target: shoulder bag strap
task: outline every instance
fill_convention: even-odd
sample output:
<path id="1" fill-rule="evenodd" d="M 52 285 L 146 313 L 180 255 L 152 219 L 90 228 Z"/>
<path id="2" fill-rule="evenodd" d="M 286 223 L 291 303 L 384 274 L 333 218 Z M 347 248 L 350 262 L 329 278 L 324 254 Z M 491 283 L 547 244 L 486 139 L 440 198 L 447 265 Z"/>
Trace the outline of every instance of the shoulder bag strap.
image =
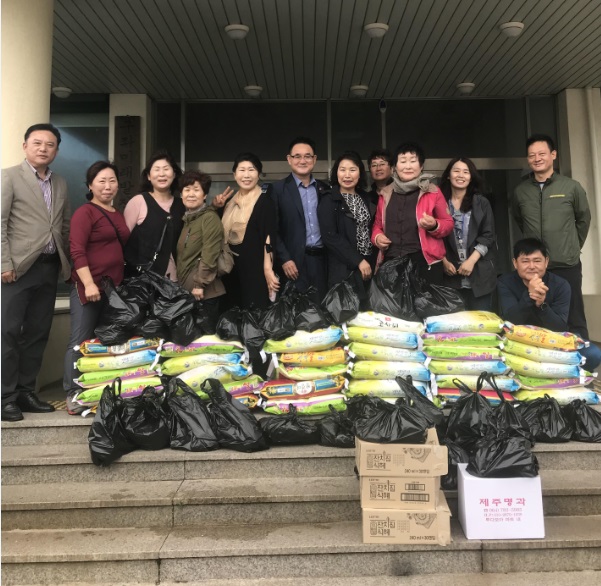
<path id="1" fill-rule="evenodd" d="M 87 202 L 91 205 L 95 207 L 94 208 L 98 209 L 107 219 L 110 223 L 114 229 L 122 248 L 126 247 L 125 246 L 122 240 L 118 230 L 116 226 L 110 217 L 109 213 L 101 207 L 91 202 Z"/>

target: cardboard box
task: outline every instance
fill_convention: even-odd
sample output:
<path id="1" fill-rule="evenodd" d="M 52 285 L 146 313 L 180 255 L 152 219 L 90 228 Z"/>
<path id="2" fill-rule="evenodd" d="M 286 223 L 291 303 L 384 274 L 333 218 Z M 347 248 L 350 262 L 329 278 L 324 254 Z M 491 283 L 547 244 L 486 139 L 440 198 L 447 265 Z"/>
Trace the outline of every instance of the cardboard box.
<path id="1" fill-rule="evenodd" d="M 427 511 L 421 510 L 373 509 L 362 509 L 363 543 L 396 544 L 430 544 L 447 545 L 451 542 L 450 523 L 451 514 L 442 491 L 440 491 L 438 498 L 439 503 L 436 508 Z"/>
<path id="2" fill-rule="evenodd" d="M 470 475 L 466 470 L 468 464 L 458 464 L 458 507 L 459 519 L 467 539 L 510 539 L 541 538 L 545 537 L 541 484 L 540 476 L 532 478 L 481 478 Z"/>
<path id="3" fill-rule="evenodd" d="M 440 477 L 382 477 L 362 476 L 360 480 L 361 507 L 375 509 L 424 510 L 437 508 L 438 500 L 438 495 L 440 491 Z"/>
<path id="4" fill-rule="evenodd" d="M 439 445 L 435 428 L 430 428 L 428 432 L 427 443 L 423 444 L 384 444 L 365 442 L 356 437 L 355 451 L 356 465 L 360 476 L 403 476 L 424 477 L 441 476 L 447 474 L 448 468 L 448 454 L 447 447 Z"/>

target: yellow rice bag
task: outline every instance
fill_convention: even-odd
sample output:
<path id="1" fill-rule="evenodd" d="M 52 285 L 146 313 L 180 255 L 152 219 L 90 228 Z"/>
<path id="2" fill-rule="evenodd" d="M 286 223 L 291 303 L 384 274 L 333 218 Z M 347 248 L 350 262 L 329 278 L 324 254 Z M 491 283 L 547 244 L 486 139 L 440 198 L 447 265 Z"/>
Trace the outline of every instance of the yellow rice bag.
<path id="1" fill-rule="evenodd" d="M 553 332 L 547 329 L 529 325 L 515 325 L 511 324 L 505 327 L 505 336 L 507 339 L 544 348 L 560 350 L 577 350 L 585 346 L 584 341 L 574 334 L 567 332 Z"/>
<path id="2" fill-rule="evenodd" d="M 543 363 L 510 354 L 505 354 L 505 359 L 507 366 L 520 375 L 524 375 L 528 377 L 536 377 L 553 379 L 568 378 L 573 378 L 583 376 L 584 372 L 578 365 L 571 365 L 545 362 Z"/>
<path id="3" fill-rule="evenodd" d="M 298 366 L 284 365 L 280 364 L 277 369 L 281 375 L 289 379 L 303 381 L 330 378 L 346 373 L 347 367 L 346 363 L 341 364 L 321 367 L 307 366 Z"/>
<path id="4" fill-rule="evenodd" d="M 346 354 L 344 348 L 338 347 L 334 349 L 316 352 L 283 353 L 278 358 L 280 363 L 289 365 L 306 366 L 329 366 L 341 364 L 346 361 Z"/>
<path id="5" fill-rule="evenodd" d="M 342 330 L 338 327 L 330 326 L 329 328 L 321 329 L 310 332 L 300 330 L 296 331 L 294 335 L 282 340 L 267 339 L 262 349 L 267 353 L 295 353 L 326 350 L 334 347 L 339 340 L 342 334 Z"/>
<path id="6" fill-rule="evenodd" d="M 413 322 L 371 311 L 360 312 L 355 318 L 346 323 L 349 326 L 354 326 L 372 328 L 390 329 L 421 334 L 424 330 L 424 325 L 420 322 Z"/>

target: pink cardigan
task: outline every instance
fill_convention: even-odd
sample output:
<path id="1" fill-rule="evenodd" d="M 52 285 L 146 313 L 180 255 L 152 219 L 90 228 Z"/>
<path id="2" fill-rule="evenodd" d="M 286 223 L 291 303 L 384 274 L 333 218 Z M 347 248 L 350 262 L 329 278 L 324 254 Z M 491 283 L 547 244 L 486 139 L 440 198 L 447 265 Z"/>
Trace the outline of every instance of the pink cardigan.
<path id="1" fill-rule="evenodd" d="M 454 223 L 449 211 L 448 205 L 440 189 L 430 182 L 426 191 L 420 191 L 416 208 L 416 217 L 417 221 L 425 213 L 435 218 L 438 223 L 437 229 L 429 231 L 422 228 L 418 225 L 418 231 L 422 252 L 428 265 L 440 262 L 446 253 L 443 238 L 453 231 Z M 376 237 L 380 234 L 385 234 L 385 223 L 386 209 L 392 195 L 393 183 L 382 189 L 378 203 L 371 236 L 372 243 L 376 246 Z M 378 255 L 377 267 L 383 262 L 384 254 L 381 250 Z"/>

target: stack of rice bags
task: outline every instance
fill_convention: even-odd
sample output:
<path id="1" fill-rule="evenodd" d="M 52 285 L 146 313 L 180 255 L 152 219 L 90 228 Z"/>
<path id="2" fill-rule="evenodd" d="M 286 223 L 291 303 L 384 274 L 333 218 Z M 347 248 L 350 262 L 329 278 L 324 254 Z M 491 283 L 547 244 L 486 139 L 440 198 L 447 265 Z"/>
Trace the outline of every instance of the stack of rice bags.
<path id="1" fill-rule="evenodd" d="M 158 372 L 162 375 L 177 377 L 188 385 L 203 399 L 208 400 L 208 396 L 201 388 L 203 382 L 209 378 L 218 379 L 232 396 L 250 408 L 255 407 L 258 401 L 257 393 L 263 385 L 263 379 L 252 373 L 252 367 L 248 364 L 248 356 L 242 343 L 238 341 L 225 341 L 214 335 L 205 335 L 184 346 L 169 342 L 162 343 L 158 350 L 161 361 L 158 365 Z"/>
<path id="2" fill-rule="evenodd" d="M 592 374 L 582 368 L 586 361 L 578 351 L 585 346 L 585 342 L 577 336 L 568 332 L 558 333 L 534 326 L 526 325 L 517 326 L 507 323 L 505 329 L 504 357 L 507 364 L 516 374 L 522 389 L 515 395 L 519 400 L 527 401 L 548 395 L 555 398 L 562 406 L 576 399 L 581 399 L 590 404 L 599 403 L 599 397 L 594 391 L 587 389 L 584 385 L 591 383 L 596 373 Z"/>
<path id="3" fill-rule="evenodd" d="M 493 312 L 473 311 L 464 311 L 445 315 L 430 317 L 425 320 L 427 332 L 422 335 L 424 353 L 428 357 L 426 364 L 433 375 L 433 392 L 446 402 L 454 402 L 459 398 L 460 393 L 453 381 L 457 378 L 475 392 L 478 377 L 483 371 L 495 375 L 497 384 L 507 401 L 513 400 L 513 393 L 519 389 L 519 383 L 511 376 L 511 371 L 505 360 L 501 349 L 503 340 L 500 334 L 504 324 L 503 320 Z M 494 404 L 500 401 L 498 395 L 486 383 L 481 394 Z"/>
<path id="4" fill-rule="evenodd" d="M 430 372 L 424 364 L 427 356 L 420 350 L 421 344 L 420 334 L 424 331 L 423 323 L 406 321 L 402 319 L 371 311 L 361 312 L 344 326 L 345 337 L 350 341 L 347 348 L 350 359 L 348 371 L 350 378 L 345 394 L 349 397 L 360 395 L 373 395 L 392 402 L 405 395 L 396 381 L 396 377 L 412 377 L 414 386 L 424 394 L 428 396 L 430 376 Z"/>
<path id="5" fill-rule="evenodd" d="M 155 387 L 158 391 L 162 390 L 161 382 L 154 369 L 157 358 L 156 349 L 159 345 L 159 339 L 145 339 L 141 337 L 133 337 L 123 344 L 108 346 L 104 345 L 97 339 L 86 340 L 74 348 L 82 354 L 75 364 L 80 374 L 74 381 L 82 390 L 75 396 L 75 401 L 84 406 L 92 408 L 98 404 L 105 386 L 113 382 L 117 378 L 122 379 L 121 393 L 124 398 L 131 398 L 140 395 L 144 388 L 151 386 Z"/>
<path id="6" fill-rule="evenodd" d="M 272 354 L 271 371 L 276 378 L 265 383 L 260 391 L 261 397 L 260 407 L 266 412 L 277 415 L 286 414 L 291 404 L 296 407 L 298 415 L 318 415 L 329 413 L 330 406 L 339 411 L 345 410 L 344 396 L 341 392 L 345 384 L 344 374 L 347 368 L 347 358 L 344 348 L 337 347 L 342 335 L 341 328 L 334 326 L 311 331 L 297 330 L 295 334 L 281 340 L 267 339 L 262 351 L 268 354 Z"/>

